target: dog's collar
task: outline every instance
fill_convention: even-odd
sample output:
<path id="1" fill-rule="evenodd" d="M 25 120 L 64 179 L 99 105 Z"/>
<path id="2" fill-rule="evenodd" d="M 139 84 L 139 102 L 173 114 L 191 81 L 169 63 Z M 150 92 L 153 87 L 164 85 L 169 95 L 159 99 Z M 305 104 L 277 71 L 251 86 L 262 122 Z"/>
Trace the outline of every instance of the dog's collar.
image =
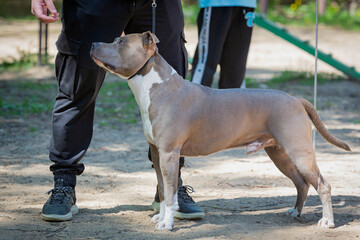
<path id="1" fill-rule="evenodd" d="M 145 63 L 137 72 L 128 78 L 128 80 L 129 80 L 139 73 L 140 71 L 144 69 L 144 68 L 148 63 L 154 56 L 153 54 Z"/>

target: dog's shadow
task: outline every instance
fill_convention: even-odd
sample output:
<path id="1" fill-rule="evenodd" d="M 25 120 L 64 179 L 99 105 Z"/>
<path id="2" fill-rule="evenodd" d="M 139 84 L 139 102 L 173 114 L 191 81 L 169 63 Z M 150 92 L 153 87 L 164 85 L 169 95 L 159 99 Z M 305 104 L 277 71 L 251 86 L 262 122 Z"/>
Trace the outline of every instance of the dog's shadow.
<path id="1" fill-rule="evenodd" d="M 176 220 L 174 231 L 191 228 L 205 224 L 218 225 L 222 226 L 240 223 L 252 225 L 256 225 L 262 228 L 285 227 L 292 225 L 308 226 L 317 224 L 318 220 L 322 217 L 322 205 L 320 199 L 317 195 L 310 195 L 307 199 L 305 206 L 303 210 L 303 215 L 299 218 L 293 218 L 285 214 L 286 210 L 293 207 L 296 201 L 296 196 L 259 197 L 243 197 L 231 199 L 216 199 L 197 202 L 205 212 L 205 217 L 201 220 L 192 220 L 190 226 L 188 221 Z M 343 195 L 332 196 L 335 222 L 336 227 L 344 226 L 354 221 L 360 220 L 360 197 Z M 112 213 L 116 214 L 123 211 L 146 212 L 152 211 L 151 205 L 120 205 L 112 208 L 104 209 L 100 209 L 84 210 L 90 214 L 98 214 L 100 215 Z M 151 218 L 155 213 L 154 211 L 147 215 Z"/>
<path id="2" fill-rule="evenodd" d="M 322 205 L 319 196 L 315 195 L 309 195 L 303 209 L 303 215 L 299 218 L 293 218 L 285 214 L 287 209 L 289 209 L 293 207 L 296 201 L 296 196 L 259 197 L 245 197 L 230 199 L 215 199 L 207 201 L 202 201 L 198 203 L 205 210 L 208 223 L 215 224 L 219 222 L 227 222 L 231 223 L 235 221 L 248 221 L 249 223 L 260 224 L 288 225 L 290 223 L 303 224 L 308 225 L 317 224 L 318 220 L 322 217 Z M 349 224 L 349 223 L 360 219 L 360 197 L 354 196 L 337 195 L 332 197 L 332 200 L 334 212 L 335 224 L 337 227 Z M 224 220 L 219 221 L 219 217 Z"/>

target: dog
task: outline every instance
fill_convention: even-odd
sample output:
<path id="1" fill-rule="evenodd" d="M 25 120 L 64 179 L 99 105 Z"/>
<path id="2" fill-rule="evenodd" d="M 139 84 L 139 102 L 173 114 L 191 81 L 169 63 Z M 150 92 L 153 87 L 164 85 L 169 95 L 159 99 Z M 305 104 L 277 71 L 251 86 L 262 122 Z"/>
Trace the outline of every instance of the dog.
<path id="1" fill-rule="evenodd" d="M 177 185 L 179 165 L 178 160 L 180 156 L 189 157 L 204 156 L 230 148 L 245 147 L 248 154 L 264 149 L 280 171 L 292 180 L 297 190 L 297 200 L 294 208 L 289 209 L 287 213 L 293 217 L 300 217 L 311 184 L 318 193 L 322 202 L 323 214 L 318 223 L 320 227 L 331 228 L 335 227 L 331 199 L 331 187 L 321 174 L 315 160 L 315 154 L 312 144 L 312 122 L 322 137 L 330 143 L 347 151 L 352 151 L 348 145 L 328 132 L 312 104 L 303 98 L 291 96 L 284 92 L 276 90 L 244 89 L 213 89 L 184 80 L 159 54 L 156 45 L 159 41 L 155 35 L 150 32 L 145 32 L 141 34 L 131 34 L 116 38 L 113 43 L 93 43 L 90 55 L 95 62 L 104 69 L 122 78 L 128 79 L 128 83 L 135 97 L 140 109 L 144 133 L 150 147 L 153 164 L 156 171 L 160 201 L 160 212 L 152 217 L 151 221 L 155 223 L 158 230 L 172 230 L 174 223 L 174 211 L 178 209 L 177 196 Z"/>

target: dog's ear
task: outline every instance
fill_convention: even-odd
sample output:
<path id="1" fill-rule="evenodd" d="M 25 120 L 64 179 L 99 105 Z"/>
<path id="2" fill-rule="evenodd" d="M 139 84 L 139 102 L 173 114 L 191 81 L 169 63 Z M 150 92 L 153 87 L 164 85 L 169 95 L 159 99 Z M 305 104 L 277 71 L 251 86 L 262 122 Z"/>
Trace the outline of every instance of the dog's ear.
<path id="1" fill-rule="evenodd" d="M 155 34 L 154 34 L 149 31 L 142 33 L 142 35 L 144 46 L 148 46 L 155 43 L 159 43 L 159 39 L 157 38 Z"/>

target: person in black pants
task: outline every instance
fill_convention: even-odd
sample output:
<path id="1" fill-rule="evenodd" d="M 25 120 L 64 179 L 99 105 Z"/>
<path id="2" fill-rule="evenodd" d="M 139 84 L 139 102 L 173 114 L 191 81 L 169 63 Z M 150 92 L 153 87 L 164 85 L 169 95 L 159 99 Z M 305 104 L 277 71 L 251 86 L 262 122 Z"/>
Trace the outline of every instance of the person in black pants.
<path id="1" fill-rule="evenodd" d="M 222 3 L 218 1 L 202 1 L 201 4 L 208 3 L 202 7 L 198 15 L 197 21 L 199 34 L 199 41 L 196 50 L 192 66 L 192 74 L 191 81 L 200 84 L 211 87 L 213 81 L 213 77 L 218 64 L 220 64 L 220 72 L 219 89 L 233 88 L 237 88 L 241 87 L 244 79 L 247 59 L 252 33 L 254 17 L 254 8 L 243 6 L 244 1 L 232 1 L 239 6 L 218 6 Z M 245 2 L 249 6 L 257 5 L 255 0 L 250 0 Z M 213 7 L 211 3 L 215 2 Z"/>
<path id="2" fill-rule="evenodd" d="M 72 219 L 72 215 L 77 213 L 75 192 L 76 176 L 81 174 L 84 170 L 84 166 L 80 161 L 84 156 L 89 146 L 92 137 L 95 101 L 105 76 L 105 71 L 96 65 L 90 57 L 91 43 L 96 42 L 111 42 L 123 32 L 127 34 L 132 33 L 141 33 L 152 29 L 152 0 L 63 0 L 62 9 L 62 31 L 56 43 L 58 51 L 55 62 L 58 85 L 58 93 L 53 111 L 52 132 L 49 157 L 53 163 L 50 168 L 54 175 L 55 186 L 49 199 L 44 205 L 42 219 L 50 221 L 63 221 Z M 160 41 L 158 45 L 159 52 L 180 75 L 185 77 L 187 69 L 187 54 L 184 45 L 185 40 L 183 32 L 184 22 L 181 4 L 180 0 L 158 0 L 156 10 L 156 34 Z M 187 193 L 187 187 L 183 185 L 179 174 L 179 203 L 180 209 L 177 214 L 182 218 L 200 218 L 205 214 Z M 32 13 L 39 19 L 45 23 L 55 22 L 60 18 L 52 0 L 32 0 Z M 184 159 L 180 158 L 180 168 L 184 163 Z M 46 15 L 49 10 L 50 16 Z M 155 196 L 155 201 L 159 199 Z"/>

